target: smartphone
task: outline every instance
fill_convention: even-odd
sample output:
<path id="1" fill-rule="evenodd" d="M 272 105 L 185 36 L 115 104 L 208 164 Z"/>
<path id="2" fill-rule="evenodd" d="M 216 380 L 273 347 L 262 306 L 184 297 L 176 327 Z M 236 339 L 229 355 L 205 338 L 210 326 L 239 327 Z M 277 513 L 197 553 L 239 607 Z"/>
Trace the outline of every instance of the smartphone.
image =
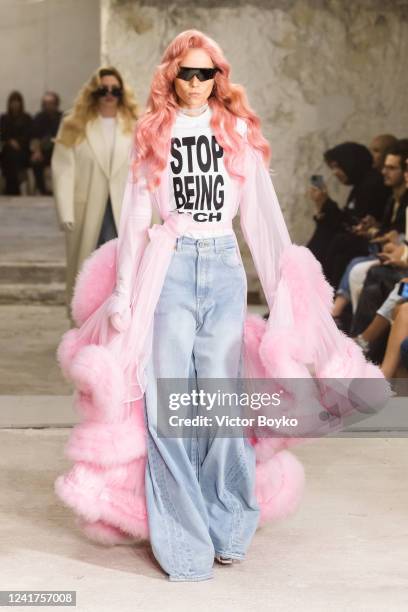
<path id="1" fill-rule="evenodd" d="M 398 295 L 406 299 L 408 299 L 408 283 L 406 282 L 400 282 L 399 286 Z"/>
<path id="2" fill-rule="evenodd" d="M 326 187 L 323 176 L 315 174 L 310 177 L 310 181 L 311 185 L 321 190 L 325 190 L 327 188 Z"/>

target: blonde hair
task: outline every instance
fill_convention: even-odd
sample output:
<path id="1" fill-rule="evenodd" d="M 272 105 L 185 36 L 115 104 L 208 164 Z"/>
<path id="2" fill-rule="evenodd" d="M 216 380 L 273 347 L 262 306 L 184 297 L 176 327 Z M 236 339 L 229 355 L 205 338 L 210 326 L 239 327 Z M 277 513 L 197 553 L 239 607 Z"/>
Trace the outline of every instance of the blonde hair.
<path id="1" fill-rule="evenodd" d="M 85 126 L 91 120 L 97 117 L 98 113 L 98 100 L 92 93 L 101 85 L 101 81 L 104 76 L 113 76 L 117 78 L 123 90 L 123 94 L 118 105 L 118 114 L 123 118 L 125 132 L 132 133 L 134 128 L 134 123 L 137 119 L 139 115 L 139 107 L 136 101 L 132 89 L 127 86 L 118 70 L 112 66 L 101 67 L 95 71 L 87 83 L 83 85 L 74 101 L 74 105 L 63 118 L 61 129 L 56 141 L 70 147 L 74 146 L 83 140 L 85 136 Z"/>

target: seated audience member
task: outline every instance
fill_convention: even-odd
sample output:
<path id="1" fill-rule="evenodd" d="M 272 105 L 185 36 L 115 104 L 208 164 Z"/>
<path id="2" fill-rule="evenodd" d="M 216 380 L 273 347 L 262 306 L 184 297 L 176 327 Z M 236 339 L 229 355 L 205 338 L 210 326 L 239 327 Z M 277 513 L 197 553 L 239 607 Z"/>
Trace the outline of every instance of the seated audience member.
<path id="1" fill-rule="evenodd" d="M 326 190 L 311 187 L 310 196 L 315 204 L 317 212 L 314 216 L 316 227 L 312 237 L 306 246 L 310 249 L 321 263 L 326 277 L 332 285 L 336 288 L 347 265 L 354 256 L 368 255 L 367 241 L 352 232 L 352 227 L 368 216 L 380 221 L 383 215 L 386 202 L 390 195 L 390 189 L 385 186 L 381 173 L 373 167 L 373 159 L 369 150 L 363 145 L 352 142 L 345 142 L 325 152 L 324 157 L 326 162 L 337 179 L 343 184 L 352 186 L 345 207 L 340 208 L 336 202 L 330 198 Z"/>
<path id="2" fill-rule="evenodd" d="M 369 269 L 363 288 L 356 312 L 353 318 L 350 332 L 352 336 L 365 338 L 364 332 L 373 320 L 378 309 L 381 311 L 380 307 L 389 295 L 393 289 L 395 298 L 395 284 L 398 283 L 406 276 L 408 267 L 408 244 L 404 242 L 403 244 L 393 245 L 382 256 L 382 265 L 376 266 Z"/>
<path id="3" fill-rule="evenodd" d="M 46 92 L 43 97 L 42 102 L 42 110 L 36 114 L 33 120 L 32 138 L 30 146 L 31 152 L 31 166 L 33 169 L 36 183 L 36 187 L 39 193 L 45 195 L 51 195 L 50 191 L 46 189 L 44 172 L 46 168 L 50 167 L 55 138 L 61 121 L 62 113 L 59 109 L 60 100 L 58 95 L 54 92 Z"/>
<path id="4" fill-rule="evenodd" d="M 353 258 L 345 270 L 338 287 L 332 313 L 336 320 L 340 317 L 346 305 L 351 301 L 354 313 L 357 307 L 358 300 L 368 270 L 371 266 L 380 264 L 380 260 L 377 256 L 387 242 L 398 243 L 404 239 L 406 210 L 408 202 L 408 174 L 405 174 L 405 164 L 408 157 L 408 140 L 398 142 L 389 149 L 382 172 L 384 176 L 384 183 L 393 190 L 387 203 L 382 221 L 355 226 L 355 233 L 367 240 L 370 255 Z"/>
<path id="5" fill-rule="evenodd" d="M 400 349 L 400 353 L 401 363 L 404 368 L 408 370 L 408 337 L 406 337 L 401 344 Z"/>
<path id="6" fill-rule="evenodd" d="M 373 161 L 373 167 L 380 172 L 381 172 L 385 161 L 386 153 L 388 149 L 395 145 L 398 139 L 394 136 L 389 134 L 382 134 L 373 138 L 369 146 L 369 149 L 372 155 Z"/>
<path id="7" fill-rule="evenodd" d="M 394 287 L 385 300 L 378 309 L 373 319 L 367 327 L 359 334 L 353 338 L 360 346 L 366 355 L 369 355 L 373 345 L 381 339 L 384 335 L 388 334 L 390 326 L 392 325 L 395 308 L 398 304 L 404 301 L 399 294 L 400 283 L 408 281 L 408 277 L 404 277 L 395 283 Z"/>
<path id="8" fill-rule="evenodd" d="M 389 379 L 393 377 L 406 377 L 408 372 L 401 358 L 401 347 L 404 351 L 402 344 L 408 336 L 408 302 L 404 302 L 396 306 L 393 313 L 394 317 L 390 333 L 388 339 L 384 358 L 381 364 L 381 369 L 385 377 Z"/>
<path id="9" fill-rule="evenodd" d="M 29 164 L 29 144 L 31 135 L 32 119 L 30 115 L 25 112 L 24 99 L 21 93 L 17 91 L 12 91 L 8 97 L 7 106 L 7 112 L 0 116 L 1 169 L 5 182 L 5 195 L 20 195 L 20 185 L 25 178 L 25 171 Z"/>

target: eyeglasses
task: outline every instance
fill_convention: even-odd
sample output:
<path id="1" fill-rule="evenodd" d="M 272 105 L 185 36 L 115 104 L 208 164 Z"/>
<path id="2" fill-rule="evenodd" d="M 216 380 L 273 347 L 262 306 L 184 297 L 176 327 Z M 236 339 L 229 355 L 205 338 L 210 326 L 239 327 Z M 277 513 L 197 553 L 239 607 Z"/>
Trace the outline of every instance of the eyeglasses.
<path id="1" fill-rule="evenodd" d="M 121 87 L 117 86 L 109 87 L 105 86 L 101 86 L 96 89 L 93 93 L 96 97 L 103 97 L 107 95 L 109 93 L 111 93 L 114 97 L 119 98 L 122 96 L 123 90 Z"/>
<path id="2" fill-rule="evenodd" d="M 221 71 L 218 67 L 212 68 L 196 68 L 192 67 L 180 66 L 179 71 L 176 78 L 179 78 L 186 81 L 189 81 L 196 75 L 199 80 L 202 81 L 213 79 L 217 71 Z"/>

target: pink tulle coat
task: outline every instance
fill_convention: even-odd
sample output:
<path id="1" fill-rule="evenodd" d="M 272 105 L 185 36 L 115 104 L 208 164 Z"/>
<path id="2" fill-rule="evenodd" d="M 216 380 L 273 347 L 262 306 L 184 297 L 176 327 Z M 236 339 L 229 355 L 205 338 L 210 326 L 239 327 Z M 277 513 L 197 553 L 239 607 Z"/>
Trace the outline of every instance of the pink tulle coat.
<path id="1" fill-rule="evenodd" d="M 168 205 L 168 177 L 165 169 L 159 186 L 150 197 L 140 179 L 136 184 L 128 180 L 125 192 L 118 238 L 101 246 L 84 263 L 77 277 L 71 311 L 78 326 L 64 333 L 56 354 L 64 376 L 75 384 L 74 405 L 81 418 L 70 434 L 65 451 L 74 466 L 55 480 L 55 490 L 59 498 L 76 513 L 78 525 L 88 537 L 105 544 L 114 544 L 149 538 L 144 486 L 146 447 L 143 408 L 145 383 L 144 369 L 150 355 L 153 314 L 174 249 L 176 239 L 189 225 L 188 215 L 171 215 Z M 240 120 L 236 125 L 245 140 L 244 172 L 246 179 L 243 185 L 236 183 L 236 207 L 244 237 L 250 249 L 270 310 L 268 322 L 258 315 L 246 314 L 244 336 L 245 378 L 311 380 L 316 379 L 384 378 L 379 368 L 366 360 L 360 348 L 337 328 L 330 314 L 334 292 L 324 277 L 319 263 L 306 247 L 292 245 L 269 173 L 260 155 L 245 138 L 245 125 Z M 256 452 L 256 492 L 261 511 L 259 526 L 290 515 L 298 508 L 304 487 L 304 468 L 289 448 L 307 438 L 299 437 L 263 437 L 255 430 L 250 438 Z M 330 389 L 304 384 L 292 390 L 292 412 L 302 419 L 305 434 L 323 435 L 325 423 L 319 418 L 320 408 L 330 410 Z M 127 332 L 118 332 L 108 323 L 111 312 L 121 312 L 128 321 Z M 149 227 L 149 215 L 142 214 L 148 198 L 156 206 L 163 223 Z M 344 415 L 351 408 L 345 404 Z"/>

